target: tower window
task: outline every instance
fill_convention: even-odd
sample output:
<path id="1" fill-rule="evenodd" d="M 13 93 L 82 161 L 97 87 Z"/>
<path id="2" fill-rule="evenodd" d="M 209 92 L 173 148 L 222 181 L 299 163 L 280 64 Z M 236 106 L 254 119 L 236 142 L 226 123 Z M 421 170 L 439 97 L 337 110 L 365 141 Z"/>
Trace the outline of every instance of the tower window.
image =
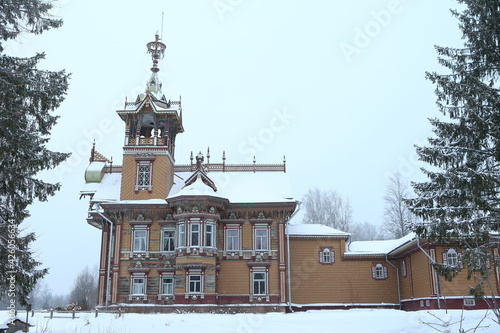
<path id="1" fill-rule="evenodd" d="M 152 162 L 150 161 L 139 161 L 137 165 L 137 169 L 136 182 L 135 191 L 144 190 L 152 191 Z"/>
<path id="2" fill-rule="evenodd" d="M 150 185 L 151 175 L 151 166 L 144 166 L 140 165 L 139 167 L 138 174 L 138 183 L 137 181 L 138 186 L 146 186 Z"/>

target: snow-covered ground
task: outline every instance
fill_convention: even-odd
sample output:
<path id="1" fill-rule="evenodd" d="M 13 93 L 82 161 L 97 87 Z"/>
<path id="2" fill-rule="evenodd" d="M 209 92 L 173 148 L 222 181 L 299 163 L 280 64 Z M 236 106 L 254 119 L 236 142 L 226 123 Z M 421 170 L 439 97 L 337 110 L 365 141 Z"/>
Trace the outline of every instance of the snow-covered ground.
<path id="1" fill-rule="evenodd" d="M 396 332 L 400 333 L 441 332 L 459 332 L 462 310 L 452 310 L 447 313 L 443 310 L 429 312 L 425 311 L 407 312 L 395 310 L 375 309 L 351 310 L 322 310 L 285 314 L 279 313 L 257 314 L 125 314 L 121 317 L 117 315 L 101 313 L 96 319 L 94 313 L 77 313 L 78 318 L 71 320 L 71 314 L 56 314 L 70 318 L 47 318 L 49 313 L 35 313 L 34 317 L 30 319 L 36 326 L 31 328 L 29 332 L 64 333 L 115 333 L 184 332 L 222 333 L 226 332 L 247 333 L 267 332 L 271 333 L 284 332 L 288 333 L 345 332 L 349 333 L 358 332 Z M 476 310 L 463 312 L 464 317 L 462 328 L 466 331 L 477 326 L 484 316 L 486 311 Z M 476 332 L 500 332 L 500 326 L 493 321 L 493 315 L 489 312 L 481 326 L 490 326 Z M 437 331 L 421 322 L 444 324 L 441 320 L 455 324 L 448 327 L 436 326 Z M 0 311 L 1 318 L 7 318 L 7 311 Z M 21 311 L 19 315 L 23 318 L 26 314 Z"/>

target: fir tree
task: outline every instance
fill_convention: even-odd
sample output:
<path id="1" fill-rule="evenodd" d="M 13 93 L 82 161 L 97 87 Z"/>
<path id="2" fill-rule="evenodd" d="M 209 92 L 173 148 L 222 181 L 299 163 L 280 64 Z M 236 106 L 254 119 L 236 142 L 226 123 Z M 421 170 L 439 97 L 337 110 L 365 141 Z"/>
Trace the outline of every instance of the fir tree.
<path id="1" fill-rule="evenodd" d="M 8 0 L 0 2 L 0 263 L 0 276 L 5 277 L 0 280 L 0 295 L 12 291 L 10 282 L 14 282 L 16 300 L 24 305 L 37 280 L 47 273 L 47 269 L 40 269 L 41 263 L 34 259 L 29 245 L 35 240 L 35 235 L 31 233 L 20 235 L 19 226 L 23 220 L 29 216 L 27 208 L 35 200 L 45 201 L 59 189 L 60 184 L 50 184 L 36 178 L 37 172 L 53 168 L 67 158 L 68 154 L 53 152 L 46 148 L 52 126 L 56 124 L 57 118 L 50 113 L 62 103 L 68 84 L 68 76 L 64 71 L 54 72 L 37 69 L 37 64 L 44 58 L 44 54 L 38 54 L 29 58 L 18 58 L 5 54 L 3 42 L 17 37 L 26 33 L 39 34 L 51 28 L 59 28 L 63 21 L 51 17 L 49 10 L 53 7 L 48 0 Z"/>
<path id="2" fill-rule="evenodd" d="M 436 85 L 437 106 L 448 120 L 430 119 L 435 136 L 429 139 L 429 147 L 416 147 L 419 158 L 434 167 L 423 171 L 429 180 L 425 182 L 412 184 L 418 197 L 408 201 L 414 214 L 422 218 L 424 222 L 414 222 L 411 227 L 420 237 L 448 246 L 460 247 L 463 251 L 463 263 L 467 269 L 469 278 L 475 280 L 476 284 L 469 292 L 479 297 L 487 292 L 492 295 L 496 293 L 491 283 L 492 271 L 500 262 L 490 255 L 492 248 L 498 248 L 498 239 L 492 237 L 492 232 L 499 231 L 500 221 L 499 200 L 500 178 L 500 101 L 498 80 L 500 72 L 500 4 L 499 0 L 457 0 L 465 6 L 463 11 L 452 10 L 452 14 L 458 18 L 464 41 L 464 48 L 435 47 L 441 64 L 448 69 L 448 74 L 427 73 L 426 77 Z M 458 268 L 434 263 L 435 268 L 449 281 L 456 276 Z M 491 305 L 499 319 L 498 305 L 493 301 Z"/>

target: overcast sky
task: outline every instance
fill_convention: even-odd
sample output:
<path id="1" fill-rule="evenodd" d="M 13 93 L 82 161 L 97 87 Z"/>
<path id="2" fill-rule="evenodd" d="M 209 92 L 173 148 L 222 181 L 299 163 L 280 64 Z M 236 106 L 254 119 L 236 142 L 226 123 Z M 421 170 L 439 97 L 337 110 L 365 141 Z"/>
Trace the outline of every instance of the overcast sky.
<path id="1" fill-rule="evenodd" d="M 257 163 L 281 163 L 285 154 L 296 198 L 300 200 L 309 189 L 334 190 L 351 202 L 355 222 L 382 223 L 387 176 L 399 171 L 407 181 L 422 180 L 413 144 L 423 145 L 432 133 L 428 118 L 440 116 L 435 104 L 434 86 L 425 79 L 425 71 L 445 71 L 438 65 L 434 45 L 461 46 L 461 35 L 456 20 L 448 10 L 458 6 L 451 0 L 328 0 L 252 0 L 174 0 L 140 1 L 63 0 L 58 2 L 53 13 L 65 20 L 62 27 L 39 36 L 24 36 L 16 43 L 10 43 L 4 52 L 12 55 L 27 56 L 44 51 L 47 57 L 39 67 L 72 73 L 67 99 L 57 111 L 61 117 L 53 132 L 50 149 L 73 153 L 72 157 L 57 169 L 43 174 L 44 179 L 62 183 L 62 189 L 46 203 L 38 203 L 30 207 L 31 216 L 24 225 L 40 236 L 34 246 L 38 257 L 51 272 L 46 281 L 56 294 L 69 292 L 76 276 L 84 266 L 97 264 L 100 247 L 100 231 L 85 223 L 88 199 L 78 200 L 94 137 L 99 152 L 121 164 L 124 124 L 114 112 L 143 90 L 150 74 L 151 58 L 146 53 L 146 43 L 153 40 L 156 31 L 161 31 L 162 12 L 164 12 L 163 41 L 167 46 L 165 57 L 160 63 L 160 76 L 167 99 L 177 100 L 181 94 L 185 132 L 177 137 L 176 163 L 189 163 L 190 152 L 211 150 L 211 161 L 219 162 L 225 149 L 228 163 L 250 162 L 255 154 Z"/>

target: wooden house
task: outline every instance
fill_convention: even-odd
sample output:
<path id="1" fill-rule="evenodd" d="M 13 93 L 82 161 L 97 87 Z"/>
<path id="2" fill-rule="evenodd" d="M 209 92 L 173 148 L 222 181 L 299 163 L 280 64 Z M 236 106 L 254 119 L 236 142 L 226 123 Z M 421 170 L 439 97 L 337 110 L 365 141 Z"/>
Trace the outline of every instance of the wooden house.
<path id="1" fill-rule="evenodd" d="M 181 100 L 173 101 L 162 94 L 158 63 L 166 47 L 156 35 L 156 40 L 147 44 L 153 63 L 146 90 L 131 101 L 127 101 L 117 113 L 124 123 L 123 160 L 122 165 L 115 165 L 93 148 L 81 196 L 90 198 L 87 223 L 102 230 L 98 296 L 98 307 L 138 312 L 187 310 L 231 312 L 256 311 L 289 311 L 312 308 L 384 307 L 410 309 L 466 306 L 473 308 L 483 306 L 467 297 L 467 282 L 462 278 L 451 283 L 445 282 L 434 272 L 430 262 L 458 251 L 428 244 L 410 235 L 398 240 L 374 242 L 351 242 L 349 234 L 326 226 L 292 224 L 291 218 L 297 210 L 298 203 L 291 194 L 285 159 L 279 164 L 228 164 L 224 153 L 221 162 L 210 162 L 210 153 L 191 155 L 189 164 L 177 164 L 175 157 L 176 135 L 184 132 Z M 494 280 L 498 292 L 498 270 Z"/>

